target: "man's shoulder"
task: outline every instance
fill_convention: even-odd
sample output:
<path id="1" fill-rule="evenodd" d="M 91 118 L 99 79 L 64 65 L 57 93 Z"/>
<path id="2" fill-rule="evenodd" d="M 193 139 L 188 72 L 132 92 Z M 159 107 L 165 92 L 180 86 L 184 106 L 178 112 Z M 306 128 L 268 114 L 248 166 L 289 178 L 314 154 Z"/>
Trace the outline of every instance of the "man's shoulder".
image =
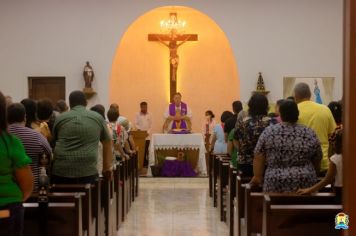
<path id="1" fill-rule="evenodd" d="M 41 134 L 34 130 L 30 128 L 24 126 L 14 125 L 9 125 L 9 132 L 13 134 L 25 134 L 37 137 L 38 135 L 42 135 Z"/>

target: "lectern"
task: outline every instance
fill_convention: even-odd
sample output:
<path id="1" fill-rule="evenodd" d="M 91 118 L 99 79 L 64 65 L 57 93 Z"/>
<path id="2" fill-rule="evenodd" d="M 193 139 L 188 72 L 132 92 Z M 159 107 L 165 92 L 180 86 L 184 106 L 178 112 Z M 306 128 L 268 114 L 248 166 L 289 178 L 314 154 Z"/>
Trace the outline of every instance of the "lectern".
<path id="1" fill-rule="evenodd" d="M 139 171 L 141 171 L 143 167 L 145 155 L 145 144 L 146 138 L 148 135 L 149 134 L 145 131 L 141 131 L 137 130 L 139 131 L 131 131 L 131 133 L 133 137 L 135 143 L 138 148 L 138 167 Z"/>

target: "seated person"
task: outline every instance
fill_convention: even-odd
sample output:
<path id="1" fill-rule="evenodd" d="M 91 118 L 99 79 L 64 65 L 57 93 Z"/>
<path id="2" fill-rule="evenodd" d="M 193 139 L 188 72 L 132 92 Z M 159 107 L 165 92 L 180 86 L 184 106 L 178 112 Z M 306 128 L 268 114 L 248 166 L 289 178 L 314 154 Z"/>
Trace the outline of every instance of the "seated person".
<path id="1" fill-rule="evenodd" d="M 184 103 L 180 101 L 182 97 L 180 93 L 176 93 L 174 96 L 174 102 L 170 104 L 164 115 L 165 121 L 163 128 L 163 132 L 174 133 L 181 133 L 190 132 L 191 130 L 191 123 L 192 113 L 188 106 Z"/>

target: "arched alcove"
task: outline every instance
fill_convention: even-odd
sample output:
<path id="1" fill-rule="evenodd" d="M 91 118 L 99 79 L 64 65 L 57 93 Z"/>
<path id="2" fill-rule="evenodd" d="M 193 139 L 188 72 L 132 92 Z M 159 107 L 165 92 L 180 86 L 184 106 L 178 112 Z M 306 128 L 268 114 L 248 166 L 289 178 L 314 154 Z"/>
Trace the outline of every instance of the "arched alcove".
<path id="1" fill-rule="evenodd" d="M 166 46 L 158 42 L 148 42 L 147 35 L 151 33 L 162 33 L 160 26 L 160 20 L 169 18 L 169 12 L 177 12 L 178 18 L 186 20 L 185 33 L 191 33 L 198 34 L 198 42 L 187 42 L 177 50 L 180 58 L 177 76 L 177 90 L 182 93 L 183 99 L 191 108 L 193 112 L 193 131 L 200 132 L 205 110 L 212 110 L 219 120 L 221 113 L 225 110 L 231 110 L 232 101 L 240 98 L 240 89 L 236 63 L 227 37 L 218 25 L 208 16 L 203 13 L 192 8 L 179 6 L 168 6 L 154 9 L 146 13 L 134 21 L 129 27 L 123 36 L 117 48 L 113 62 L 109 89 L 110 93 L 109 98 L 111 103 L 118 103 L 120 107 L 120 113 L 132 120 L 139 109 L 139 102 L 146 101 L 149 105 L 149 110 L 153 117 L 153 132 L 160 132 L 163 124 L 163 114 L 169 102 L 169 51 Z"/>

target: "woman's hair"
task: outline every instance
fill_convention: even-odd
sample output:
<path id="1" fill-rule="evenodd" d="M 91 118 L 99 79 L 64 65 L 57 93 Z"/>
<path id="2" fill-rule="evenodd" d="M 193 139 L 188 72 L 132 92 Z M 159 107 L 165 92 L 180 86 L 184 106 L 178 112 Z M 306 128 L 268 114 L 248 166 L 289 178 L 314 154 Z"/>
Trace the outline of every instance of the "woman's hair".
<path id="1" fill-rule="evenodd" d="M 265 95 L 258 93 L 254 93 L 256 94 L 252 95 L 248 103 L 249 111 L 248 109 L 249 114 L 251 117 L 255 117 L 261 115 L 262 115 L 266 116 L 268 112 L 269 107 L 268 106 L 268 100 Z"/>
<path id="2" fill-rule="evenodd" d="M 90 108 L 90 110 L 94 111 L 100 114 L 104 119 L 104 120 L 106 119 L 105 116 L 105 107 L 102 105 L 100 104 L 98 104 Z"/>
<path id="3" fill-rule="evenodd" d="M 221 116 L 221 122 L 225 123 L 227 120 L 233 116 L 233 113 L 229 111 L 224 111 Z"/>
<path id="4" fill-rule="evenodd" d="M 31 125 L 33 121 L 34 123 L 37 119 L 37 114 L 36 116 L 37 110 L 37 105 L 35 101 L 31 99 L 27 98 L 28 99 L 24 99 L 20 102 L 24 105 L 26 112 L 26 127 L 31 128 L 32 128 Z"/>
<path id="5" fill-rule="evenodd" d="M 113 122 L 117 121 L 118 117 L 119 117 L 119 113 L 117 109 L 112 107 L 112 108 L 109 109 L 107 113 L 108 120 L 111 122 Z"/>
<path id="6" fill-rule="evenodd" d="M 336 123 L 337 124 L 341 124 L 342 122 L 342 104 L 341 106 L 340 102 L 333 101 L 328 104 L 329 109 L 330 109 Z"/>
<path id="7" fill-rule="evenodd" d="M 7 115 L 6 100 L 3 94 L 0 91 L 0 135 L 7 132 Z"/>
<path id="8" fill-rule="evenodd" d="M 50 119 L 51 116 L 53 112 L 53 106 L 51 100 L 47 99 L 42 99 L 37 102 L 37 118 L 40 120 L 46 120 Z"/>
<path id="9" fill-rule="evenodd" d="M 60 113 L 62 113 L 68 110 L 68 107 L 65 101 L 63 100 L 58 100 L 55 106 L 55 110 Z"/>
<path id="10" fill-rule="evenodd" d="M 280 114 L 280 116 L 283 122 L 295 123 L 298 121 L 299 113 L 298 107 L 296 103 L 294 101 L 287 99 L 281 103 L 279 108 Z"/>
<path id="11" fill-rule="evenodd" d="M 343 130 L 341 129 L 337 129 L 332 135 L 332 137 L 330 137 L 330 143 L 334 146 L 334 150 L 336 154 L 342 154 L 342 136 Z"/>
<path id="12" fill-rule="evenodd" d="M 212 117 L 210 118 L 214 118 L 215 116 L 214 114 L 211 110 L 207 110 L 205 113 L 205 115 L 208 115 Z"/>
<path id="13" fill-rule="evenodd" d="M 339 129 L 335 131 L 334 136 L 333 142 L 334 148 L 336 154 L 342 154 L 342 146 L 343 148 L 342 142 L 343 130 L 341 129 Z"/>
<path id="14" fill-rule="evenodd" d="M 287 97 L 286 99 L 290 100 L 295 101 L 295 97 L 291 96 Z"/>
<path id="15" fill-rule="evenodd" d="M 276 105 L 279 107 L 284 101 L 284 99 L 280 99 L 276 101 Z"/>
<path id="16" fill-rule="evenodd" d="M 243 107 L 241 101 L 234 101 L 232 104 L 233 111 L 236 115 L 237 114 L 242 110 L 243 110 Z"/>

